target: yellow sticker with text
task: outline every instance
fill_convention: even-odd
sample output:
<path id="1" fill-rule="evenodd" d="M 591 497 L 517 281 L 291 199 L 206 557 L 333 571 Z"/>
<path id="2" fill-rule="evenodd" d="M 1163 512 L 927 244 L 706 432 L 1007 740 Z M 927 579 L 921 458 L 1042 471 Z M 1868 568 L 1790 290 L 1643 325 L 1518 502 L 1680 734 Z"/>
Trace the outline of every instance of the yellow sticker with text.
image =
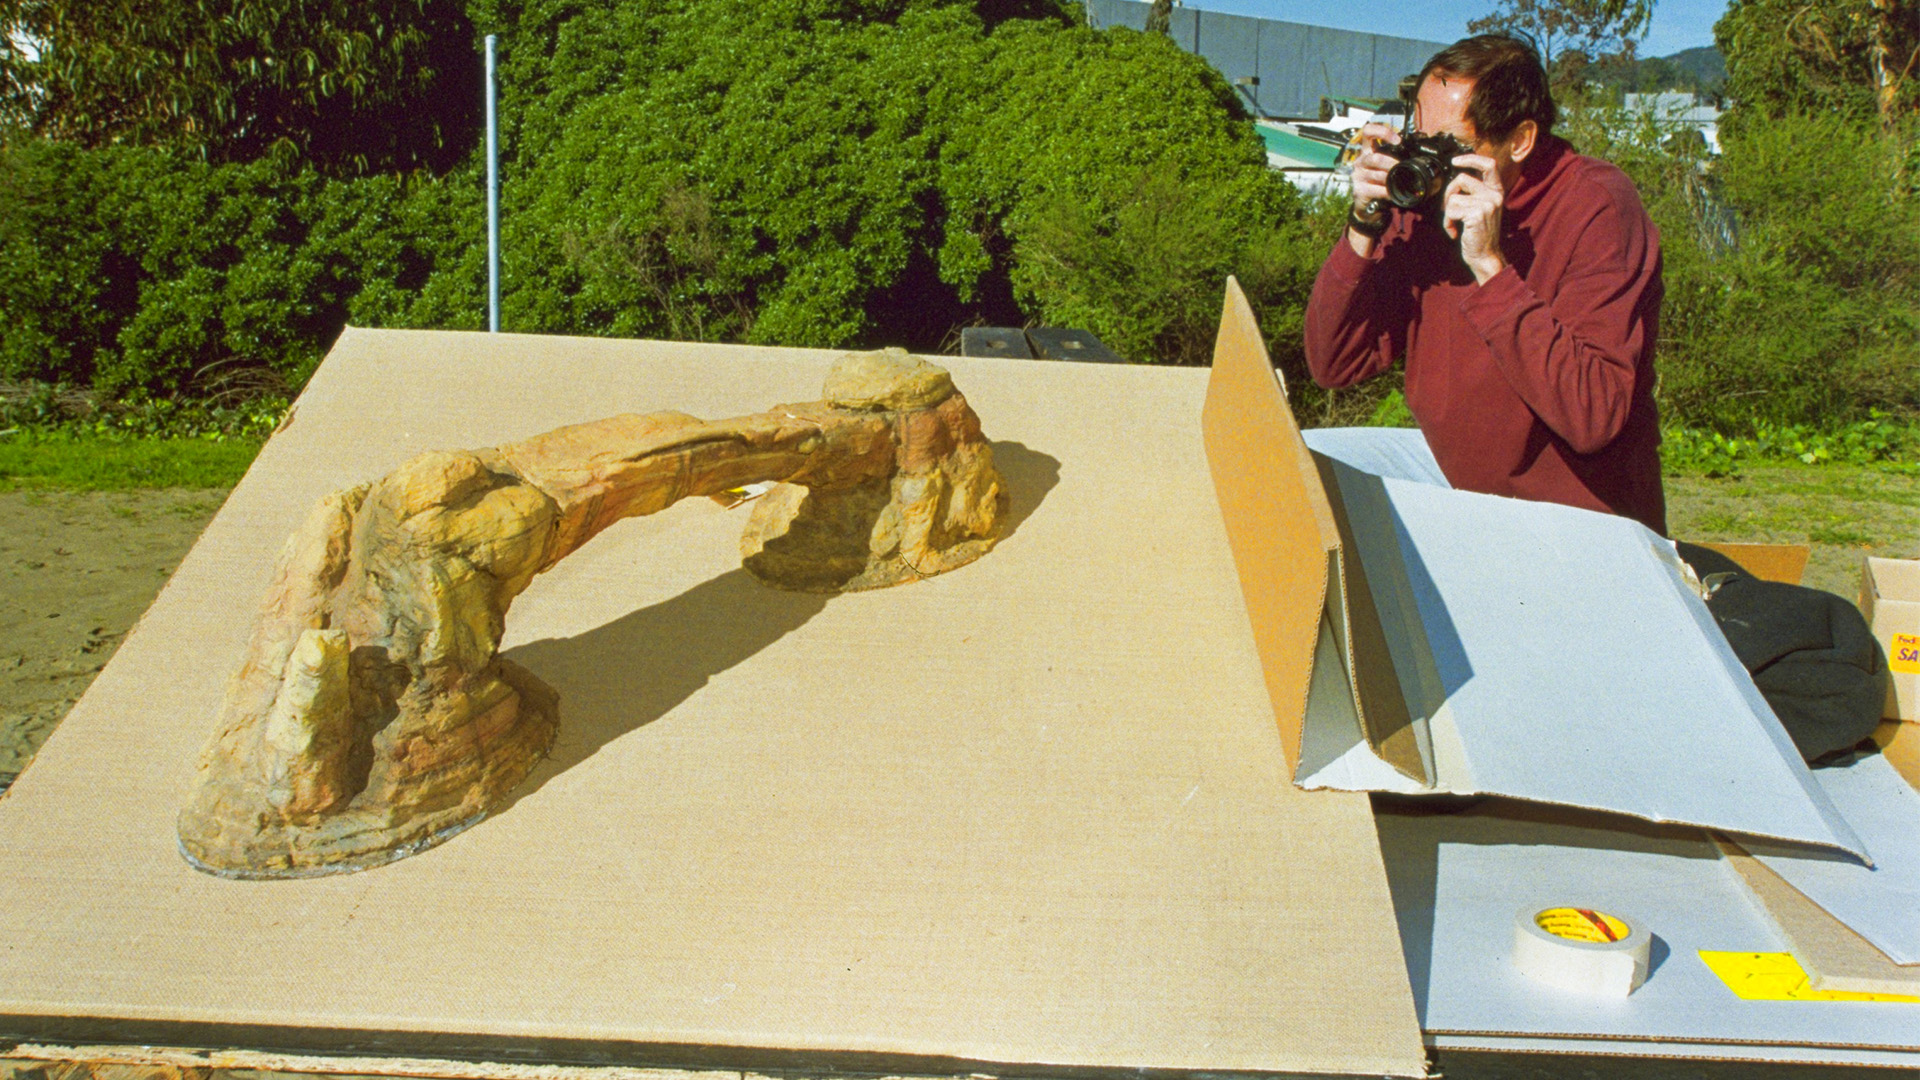
<path id="1" fill-rule="evenodd" d="M 1920 634 L 1905 634 L 1895 633 L 1891 638 L 1888 658 L 1890 670 L 1900 673 L 1920 674 Z"/>
<path id="2" fill-rule="evenodd" d="M 1697 954 L 1735 995 L 1744 1000 L 1842 1001 L 1896 1002 L 1920 1003 L 1920 996 L 1817 990 L 1811 987 L 1809 977 L 1790 953 L 1715 952 L 1702 950 Z"/>

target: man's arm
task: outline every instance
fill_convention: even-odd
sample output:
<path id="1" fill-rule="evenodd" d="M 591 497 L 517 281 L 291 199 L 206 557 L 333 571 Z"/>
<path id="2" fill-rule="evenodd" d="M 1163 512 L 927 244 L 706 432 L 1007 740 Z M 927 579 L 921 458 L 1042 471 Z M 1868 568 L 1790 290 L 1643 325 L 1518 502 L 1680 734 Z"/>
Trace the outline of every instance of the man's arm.
<path id="1" fill-rule="evenodd" d="M 1311 374 L 1320 385 L 1331 388 L 1348 386 L 1384 371 L 1404 349 L 1406 331 L 1412 316 L 1411 297 L 1400 284 L 1399 275 L 1376 259 L 1364 258 L 1355 252 L 1345 236 L 1335 246 L 1316 277 L 1305 315 L 1304 336 L 1305 353 Z"/>
<path id="2" fill-rule="evenodd" d="M 1387 222 L 1385 176 L 1396 160 L 1373 149 L 1380 143 L 1399 138 L 1388 126 L 1375 123 L 1362 128 L 1363 150 L 1353 167 L 1351 223 L 1318 273 L 1305 315 L 1305 351 L 1313 378 L 1324 387 L 1345 387 L 1385 370 L 1404 346 L 1404 335 L 1412 314 L 1410 300 L 1397 285 L 1395 274 L 1380 269 L 1380 232 Z"/>
<path id="3" fill-rule="evenodd" d="M 1503 267 L 1466 295 L 1461 309 L 1488 346 L 1508 383 L 1541 420 L 1578 453 L 1593 453 L 1607 446 L 1623 429 L 1633 403 L 1640 359 L 1649 346 L 1659 301 L 1658 248 L 1636 199 L 1629 207 L 1612 201 L 1600 207 L 1580 232 L 1572 263 L 1547 302 L 1512 267 Z"/>

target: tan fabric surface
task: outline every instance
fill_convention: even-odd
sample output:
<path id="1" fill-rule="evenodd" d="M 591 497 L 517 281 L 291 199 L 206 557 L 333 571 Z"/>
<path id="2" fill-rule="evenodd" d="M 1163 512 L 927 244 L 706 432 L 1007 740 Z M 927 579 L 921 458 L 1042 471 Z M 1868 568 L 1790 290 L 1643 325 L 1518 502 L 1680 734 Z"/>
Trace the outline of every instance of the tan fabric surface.
<path id="1" fill-rule="evenodd" d="M 318 497 L 431 448 L 485 446 L 617 412 L 677 409 L 712 419 L 815 398 L 833 353 L 517 336 L 349 330 L 278 434 L 118 655 L 0 805 L 0 1013 L 937 1055 L 986 1062 L 1420 1075 L 1425 1063 L 1367 799 L 1292 789 L 1201 449 L 1202 371 L 941 358 L 979 413 L 1014 492 L 1015 531 L 982 562 L 914 586 L 828 598 L 773 592 L 738 569 L 737 538 L 746 513 L 699 500 L 617 526 L 534 583 L 508 616 L 508 653 L 561 692 L 557 750 L 507 809 L 436 849 L 377 870 L 311 881 L 231 882 L 193 872 L 175 852 L 173 822 L 278 547 Z"/>

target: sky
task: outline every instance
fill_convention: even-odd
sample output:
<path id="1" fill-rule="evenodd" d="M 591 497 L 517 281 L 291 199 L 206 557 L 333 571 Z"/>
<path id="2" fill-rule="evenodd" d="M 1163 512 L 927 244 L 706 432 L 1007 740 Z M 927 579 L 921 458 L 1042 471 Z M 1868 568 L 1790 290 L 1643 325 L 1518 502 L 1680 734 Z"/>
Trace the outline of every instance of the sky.
<path id="1" fill-rule="evenodd" d="M 1493 13 L 1498 0 L 1183 0 L 1188 7 L 1447 43 L 1466 36 L 1466 22 Z M 1690 48 L 1713 44 L 1712 25 L 1725 11 L 1727 0 L 1656 0 L 1651 28 L 1637 49 L 1642 57 L 1666 56 Z"/>

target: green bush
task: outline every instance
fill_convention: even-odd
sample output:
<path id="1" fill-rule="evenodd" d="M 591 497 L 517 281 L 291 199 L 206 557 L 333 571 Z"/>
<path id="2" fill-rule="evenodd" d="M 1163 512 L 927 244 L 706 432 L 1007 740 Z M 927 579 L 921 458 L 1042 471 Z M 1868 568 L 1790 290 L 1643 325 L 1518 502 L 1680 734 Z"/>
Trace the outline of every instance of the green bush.
<path id="1" fill-rule="evenodd" d="M 1279 359 L 1314 403 L 1332 402 L 1306 381 L 1298 353 L 1300 309 L 1335 228 L 1269 169 L 1248 117 L 1214 70 L 1161 36 L 1086 29 L 1076 9 L 1044 0 L 827 0 L 642 2 L 591 12 L 568 0 L 474 4 L 477 28 L 505 31 L 504 323 L 507 330 L 845 347 L 899 343 L 934 352 L 964 324 L 1056 324 L 1090 329 L 1135 361 L 1199 363 L 1209 359 L 1225 277 L 1237 274 L 1264 320 Z M 273 156 L 227 165 L 135 145 L 89 149 L 18 135 L 0 150 L 0 305 L 15 316 L 0 328 L 0 378 L 89 386 L 101 401 L 277 395 L 297 390 L 343 324 L 477 328 L 486 287 L 478 158 L 444 175 L 331 177 Z"/>
<path id="2" fill-rule="evenodd" d="M 1920 424 L 1874 410 L 1867 419 L 1837 426 L 1756 424 L 1753 435 L 1731 438 L 1717 431 L 1673 426 L 1663 432 L 1661 451 L 1663 466 L 1668 473 L 1724 477 L 1740 475 L 1744 465 L 1758 460 L 1818 466 L 1834 463 L 1862 466 L 1908 475 L 1920 474 L 1920 463 L 1914 456 L 1920 449 Z"/>
<path id="3" fill-rule="evenodd" d="M 431 283 L 437 271 L 465 255 L 461 218 L 477 221 L 479 197 L 461 194 L 475 183 L 470 172 L 444 179 L 385 177 L 333 180 L 266 160 L 236 165 L 213 165 L 150 148 L 110 147 L 88 150 L 34 138 L 0 146 L 0 311 L 0 379 L 88 384 L 107 398 L 186 395 L 239 400 L 300 387 L 348 318 L 391 325 L 440 320 L 451 313 Z"/>
<path id="4" fill-rule="evenodd" d="M 992 287 L 1002 272 L 1027 315 L 1050 323 L 1089 329 L 1129 359 L 1203 364 L 1210 359 L 1225 279 L 1234 273 L 1275 332 L 1304 301 L 1302 253 L 1289 245 L 1303 216 L 1302 202 L 1292 187 L 1265 166 L 1265 153 L 1231 90 L 1217 73 L 1161 36 L 1120 29 L 1101 32 L 1024 21 L 1003 26 L 993 35 L 984 91 L 964 98 L 955 136 L 943 158 L 943 183 L 950 212 L 941 257 L 942 278 L 969 295 Z"/>
<path id="5" fill-rule="evenodd" d="M 938 236 L 937 156 L 941 134 L 930 122 L 938 100 L 980 50 L 979 23 L 958 7 L 906 14 L 899 22 L 822 23 L 804 31 L 782 22 L 771 9 L 713 3 L 655 20 L 668 43 L 646 81 L 583 99 L 557 136 L 529 164 L 512 200 L 504 246 L 507 322 L 517 330 L 835 346 L 875 340 L 927 346 L 919 312 L 888 311 L 886 300 Z M 920 300 L 951 317 L 954 298 L 932 295 Z"/>
<path id="6" fill-rule="evenodd" d="M 1920 201 L 1897 181 L 1913 137 L 1838 116 L 1750 115 L 1711 161 L 1700 148 L 1616 109 L 1592 108 L 1571 113 L 1568 131 L 1583 151 L 1614 160 L 1633 177 L 1662 235 L 1665 290 L 1658 361 L 1660 404 L 1668 424 L 1750 441 L 1764 430 L 1800 425 L 1829 430 L 1869 419 L 1873 409 L 1920 409 Z"/>
<path id="7" fill-rule="evenodd" d="M 1087 328 L 1136 361 L 1205 362 L 1226 276 L 1235 271 L 1279 326 L 1305 295 L 1278 231 L 1301 216 L 1297 196 L 1267 168 L 1247 117 L 1215 72 L 1162 37 L 1079 28 L 1063 17 L 986 20 L 969 4 L 796 3 L 753 7 L 713 2 L 647 15 L 630 11 L 597 27 L 538 22 L 554 56 L 511 69 L 548 92 L 519 126 L 525 178 L 515 183 L 505 240 L 507 322 L 515 329 L 814 345 L 897 344 L 936 350 L 960 324 L 1042 322 Z"/>

